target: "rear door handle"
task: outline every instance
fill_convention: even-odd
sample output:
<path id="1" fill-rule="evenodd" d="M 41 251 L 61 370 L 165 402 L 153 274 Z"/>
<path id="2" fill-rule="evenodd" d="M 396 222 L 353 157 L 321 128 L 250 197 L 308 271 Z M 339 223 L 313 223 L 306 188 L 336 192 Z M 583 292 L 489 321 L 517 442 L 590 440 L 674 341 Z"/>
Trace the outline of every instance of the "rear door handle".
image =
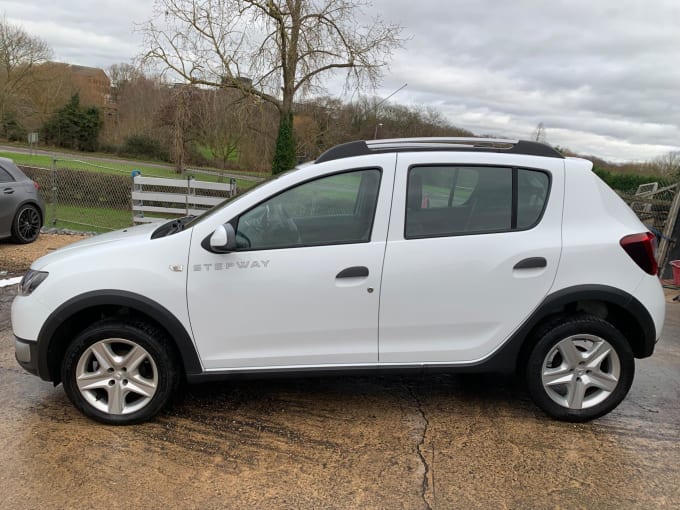
<path id="1" fill-rule="evenodd" d="M 6 194 L 12 194 L 14 193 L 14 189 L 12 188 L 6 188 L 2 191 Z"/>
<path id="2" fill-rule="evenodd" d="M 336 275 L 336 279 L 344 278 L 369 277 L 369 271 L 367 267 L 363 266 L 354 266 L 345 269 L 341 271 Z"/>
<path id="3" fill-rule="evenodd" d="M 521 269 L 530 269 L 545 268 L 547 265 L 547 260 L 543 257 L 531 257 L 522 260 L 516 264 L 513 268 L 514 270 Z"/>

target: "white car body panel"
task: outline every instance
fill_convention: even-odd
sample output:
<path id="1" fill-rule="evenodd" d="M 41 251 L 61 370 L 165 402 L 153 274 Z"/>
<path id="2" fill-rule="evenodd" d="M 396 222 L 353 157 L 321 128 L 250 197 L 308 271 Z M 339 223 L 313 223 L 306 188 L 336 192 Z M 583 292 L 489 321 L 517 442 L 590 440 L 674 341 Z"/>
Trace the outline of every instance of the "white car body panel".
<path id="1" fill-rule="evenodd" d="M 380 313 L 380 361 L 387 363 L 466 363 L 478 361 L 492 354 L 529 315 L 550 290 L 559 263 L 561 244 L 560 234 L 563 198 L 563 160 L 492 154 L 456 154 L 431 152 L 399 155 L 392 212 L 383 278 Z M 468 164 L 542 169 L 550 172 L 552 181 L 549 199 L 542 220 L 531 230 L 417 239 L 404 239 L 404 227 L 407 171 L 411 165 L 438 165 L 452 160 L 461 165 Z M 515 264 L 528 257 L 543 257 L 547 259 L 547 267 L 540 269 L 513 270 Z"/>
<path id="2" fill-rule="evenodd" d="M 181 266 L 186 269 L 190 236 L 190 230 L 151 241 L 150 237 L 153 227 L 144 225 L 95 237 L 56 251 L 36 261 L 32 268 L 50 272 L 46 282 L 38 287 L 30 296 L 17 296 L 12 307 L 14 334 L 24 340 L 36 340 L 44 321 L 62 304 L 85 293 L 118 290 L 146 297 L 161 305 L 176 317 L 189 332 L 189 319 L 186 304 L 186 271 L 174 271 L 171 266 Z"/>
<path id="3" fill-rule="evenodd" d="M 207 369 L 224 369 L 294 365 L 378 363 L 378 309 L 380 294 L 380 280 L 393 184 L 395 154 L 371 159 L 370 166 L 361 160 L 344 159 L 314 168 L 307 166 L 308 172 L 291 173 L 274 181 L 260 192 L 255 192 L 196 227 L 192 238 L 187 290 L 187 297 L 193 331 L 203 363 Z M 214 254 L 201 247 L 201 241 L 218 227 L 272 195 L 315 177 L 349 170 L 376 167 L 383 169 L 371 242 Z M 369 269 L 368 278 L 335 279 L 336 275 L 345 268 L 363 265 Z"/>
<path id="4" fill-rule="evenodd" d="M 648 230 L 629 209 L 604 183 L 594 185 L 590 162 L 491 152 L 423 152 L 348 157 L 308 166 L 283 175 L 218 208 L 182 232 L 151 240 L 151 234 L 158 225 L 146 225 L 103 235 L 66 247 L 36 261 L 31 268 L 50 272 L 48 278 L 29 296 L 17 296 L 11 309 L 15 336 L 27 342 L 35 342 L 45 321 L 62 304 L 85 293 L 117 290 L 143 296 L 163 307 L 180 322 L 191 337 L 205 372 L 362 366 L 381 367 L 470 364 L 490 358 L 533 313 L 547 295 L 564 289 L 593 284 L 613 287 L 636 297 L 648 310 L 660 335 L 666 306 L 658 279 L 644 273 L 618 243 L 623 236 Z M 551 173 L 550 198 L 540 222 L 530 230 L 417 239 L 404 239 L 407 169 L 412 164 L 482 165 L 538 169 Z M 216 254 L 200 245 L 215 229 L 275 194 L 308 180 L 342 171 L 381 167 L 380 190 L 370 242 Z M 548 265 L 543 269 L 513 270 L 514 264 L 528 257 L 545 257 Z M 369 268 L 369 277 L 336 280 L 339 271 L 355 265 Z"/>
<path id="5" fill-rule="evenodd" d="M 555 291 L 574 286 L 595 283 L 617 288 L 632 294 L 645 275 L 619 244 L 622 238 L 633 233 L 645 232 L 647 229 L 623 201 L 591 171 L 592 164 L 583 160 L 567 159 L 564 216 L 562 231 L 564 251 L 562 260 L 553 289 Z"/>

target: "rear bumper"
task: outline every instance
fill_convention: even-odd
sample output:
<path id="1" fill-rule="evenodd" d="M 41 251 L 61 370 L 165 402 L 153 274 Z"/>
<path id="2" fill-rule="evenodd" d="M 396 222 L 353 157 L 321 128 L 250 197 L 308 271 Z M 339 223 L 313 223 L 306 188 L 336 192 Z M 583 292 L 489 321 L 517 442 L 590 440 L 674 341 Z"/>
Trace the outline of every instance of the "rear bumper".
<path id="1" fill-rule="evenodd" d="M 651 355 L 655 345 L 659 340 L 662 334 L 666 311 L 666 301 L 663 289 L 658 279 L 654 276 L 645 276 L 634 292 L 634 297 L 639 303 L 643 303 L 646 310 L 653 324 L 654 328 L 652 341 L 647 343 L 649 347 L 647 356 Z"/>

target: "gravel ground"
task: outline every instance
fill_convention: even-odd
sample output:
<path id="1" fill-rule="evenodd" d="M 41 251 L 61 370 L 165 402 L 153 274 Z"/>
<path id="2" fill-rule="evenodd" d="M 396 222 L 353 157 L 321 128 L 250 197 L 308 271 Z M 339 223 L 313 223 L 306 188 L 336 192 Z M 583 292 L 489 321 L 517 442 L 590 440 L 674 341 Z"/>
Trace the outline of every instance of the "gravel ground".
<path id="1" fill-rule="evenodd" d="M 13 285 L 6 288 L 0 288 L 0 330 L 10 327 L 10 310 L 11 304 L 17 292 L 17 285 Z"/>
<path id="2" fill-rule="evenodd" d="M 8 240 L 4 240 L 0 241 L 0 278 L 4 278 L 6 274 L 19 274 L 25 272 L 30 266 L 33 261 L 42 256 L 61 247 L 83 239 L 88 235 L 68 234 L 50 234 L 42 233 L 35 242 L 23 245 L 15 244 Z"/>

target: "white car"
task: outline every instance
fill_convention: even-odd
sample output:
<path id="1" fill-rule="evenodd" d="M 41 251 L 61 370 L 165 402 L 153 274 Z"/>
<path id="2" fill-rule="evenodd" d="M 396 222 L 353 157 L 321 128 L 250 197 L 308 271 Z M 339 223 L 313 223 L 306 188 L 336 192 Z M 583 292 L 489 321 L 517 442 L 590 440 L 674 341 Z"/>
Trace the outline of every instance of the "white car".
<path id="1" fill-rule="evenodd" d="M 314 161 L 269 181 L 199 217 L 130 228 L 76 243 L 37 260 L 24 278 L 11 310 L 17 360 L 25 369 L 55 384 L 62 382 L 69 398 L 87 416 L 112 425 L 144 421 L 158 413 L 183 381 L 196 382 L 225 378 L 238 374 L 357 372 L 365 370 L 431 370 L 523 373 L 535 403 L 556 419 L 585 422 L 615 409 L 633 383 L 635 359 L 650 356 L 661 333 L 666 308 L 657 273 L 654 238 L 626 204 L 591 171 L 591 162 L 563 156 L 551 148 L 534 142 L 485 139 L 428 138 L 352 142 L 331 149 Z"/>

